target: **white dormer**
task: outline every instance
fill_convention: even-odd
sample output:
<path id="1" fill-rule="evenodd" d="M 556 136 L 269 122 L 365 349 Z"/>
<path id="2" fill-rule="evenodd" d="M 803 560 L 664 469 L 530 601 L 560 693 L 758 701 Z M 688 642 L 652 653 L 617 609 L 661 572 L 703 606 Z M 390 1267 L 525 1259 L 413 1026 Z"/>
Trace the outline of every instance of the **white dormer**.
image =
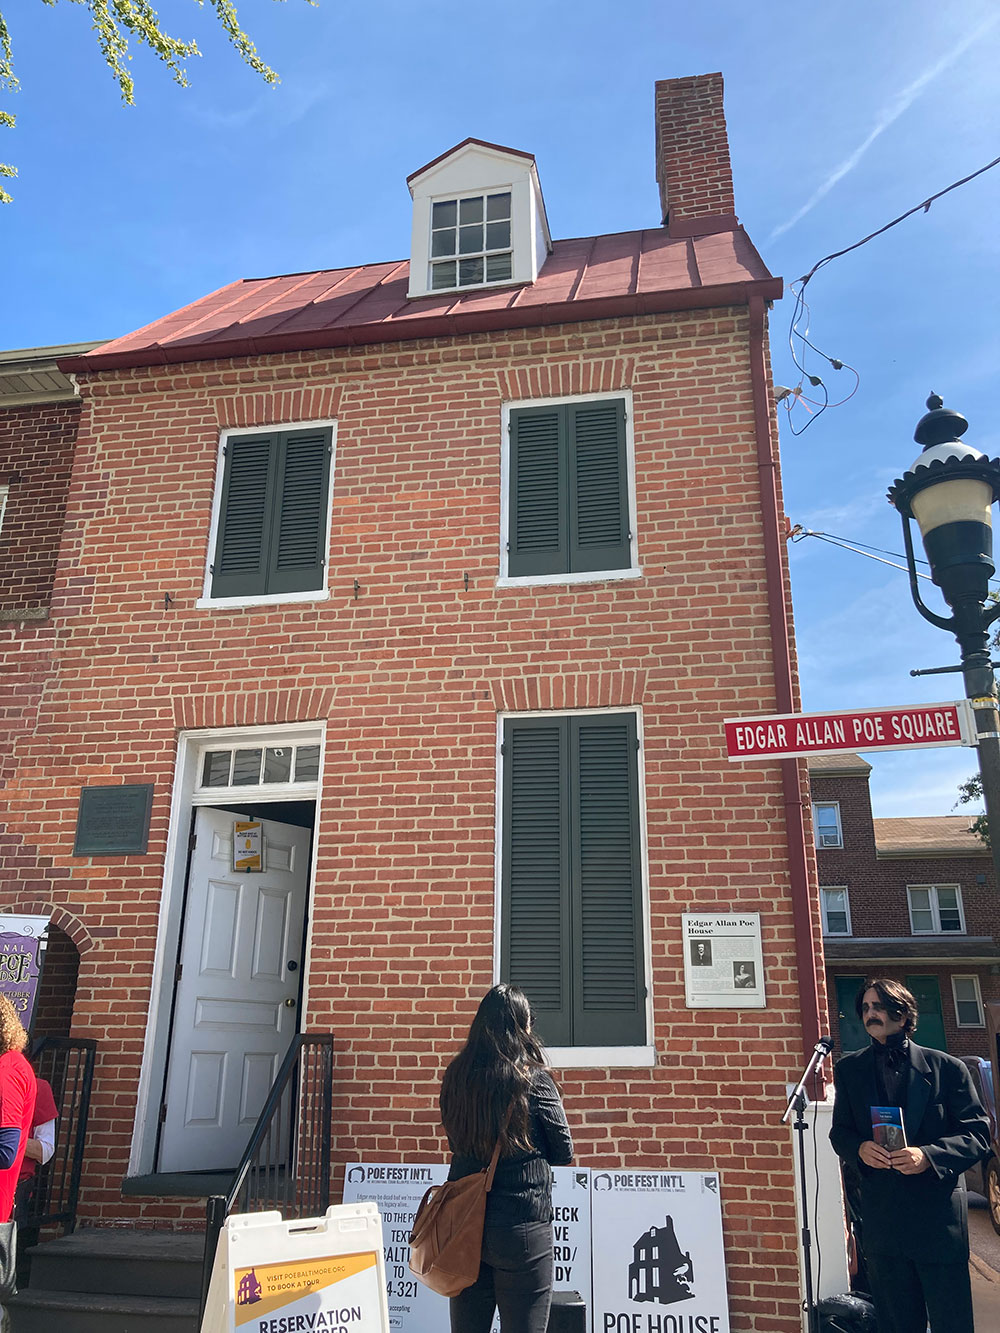
<path id="1" fill-rule="evenodd" d="M 533 282 L 552 247 L 534 156 L 530 154 L 469 138 L 409 176 L 407 181 L 413 201 L 413 218 L 409 298 L 436 293 Z"/>

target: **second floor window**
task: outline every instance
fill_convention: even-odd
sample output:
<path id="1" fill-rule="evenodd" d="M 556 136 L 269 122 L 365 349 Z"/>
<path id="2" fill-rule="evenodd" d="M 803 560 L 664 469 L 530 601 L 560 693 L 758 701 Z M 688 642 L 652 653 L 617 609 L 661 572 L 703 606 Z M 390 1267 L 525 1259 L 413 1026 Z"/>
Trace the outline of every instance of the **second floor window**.
<path id="1" fill-rule="evenodd" d="M 543 404 L 510 411 L 510 479 L 507 554 L 507 573 L 513 578 L 610 572 L 631 569 L 632 559 L 624 398 Z"/>
<path id="2" fill-rule="evenodd" d="M 821 888 L 820 893 L 822 910 L 823 932 L 828 935 L 850 935 L 851 931 L 848 892 L 843 886 L 835 888 Z"/>
<path id="3" fill-rule="evenodd" d="M 211 563 L 208 597 L 214 598 L 279 598 L 283 595 L 324 590 L 326 582 L 326 551 L 332 441 L 332 427 L 301 428 L 230 435 L 225 443 L 219 514 Z"/>
<path id="4" fill-rule="evenodd" d="M 815 836 L 817 849 L 843 848 L 843 841 L 839 802 L 816 802 L 813 806 Z"/>
<path id="5" fill-rule="evenodd" d="M 960 886 L 954 885 L 914 885 L 907 888 L 911 929 L 914 934 L 964 933 L 965 929 Z"/>

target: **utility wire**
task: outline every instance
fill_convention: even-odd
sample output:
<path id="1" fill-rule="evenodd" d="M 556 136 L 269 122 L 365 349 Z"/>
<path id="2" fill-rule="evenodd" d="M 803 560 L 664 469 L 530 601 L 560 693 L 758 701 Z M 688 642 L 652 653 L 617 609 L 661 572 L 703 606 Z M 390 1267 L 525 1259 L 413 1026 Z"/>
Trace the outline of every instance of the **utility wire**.
<path id="1" fill-rule="evenodd" d="M 791 435 L 799 436 L 820 417 L 827 407 L 838 406 L 850 399 L 859 387 L 860 377 L 855 369 L 838 358 L 830 357 L 809 339 L 809 307 L 804 298 L 805 289 L 815 274 L 827 264 L 861 247 L 919 212 L 927 213 L 934 202 L 1000 164 L 999 156 L 972 173 L 952 183 L 858 241 L 817 261 L 809 271 L 790 285 L 795 297 L 788 335 L 792 361 L 802 378 L 798 386 L 783 398 Z M 834 370 L 848 369 L 856 377 L 853 389 L 837 403 L 830 403 L 828 390 L 821 377 L 810 373 L 796 354 L 795 338 L 829 363 Z M 799 430 L 793 426 L 791 413 L 795 402 L 801 402 L 809 414 L 809 418 Z M 821 401 L 807 398 L 802 391 L 806 380 L 812 388 L 822 389 L 824 397 Z M 801 331 L 797 326 L 804 317 L 806 321 L 805 330 Z M 818 409 L 814 412 L 810 411 L 810 403 Z"/>
<path id="2" fill-rule="evenodd" d="M 902 560 L 906 559 L 902 554 L 890 551 L 863 543 L 854 543 L 827 533 L 802 528 L 797 524 L 789 534 L 789 540 L 794 543 L 807 537 L 811 537 L 856 553 L 903 572 L 908 572 L 908 567 L 904 564 L 897 564 L 892 560 L 887 560 L 872 552 L 876 552 Z M 917 577 L 932 581 L 931 576 L 916 570 Z M 1000 578 L 992 577 L 988 582 L 1000 585 Z M 926 560 L 915 558 L 916 564 L 929 565 Z M 869 549 L 860 549 L 867 546 Z"/>

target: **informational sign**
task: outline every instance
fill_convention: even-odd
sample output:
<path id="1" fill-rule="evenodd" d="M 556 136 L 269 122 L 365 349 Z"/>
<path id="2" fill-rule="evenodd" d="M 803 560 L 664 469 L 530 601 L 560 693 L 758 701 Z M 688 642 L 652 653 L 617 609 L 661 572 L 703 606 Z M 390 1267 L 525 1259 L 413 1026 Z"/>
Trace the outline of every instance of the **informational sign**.
<path id="1" fill-rule="evenodd" d="M 876 750 L 893 750 L 976 745 L 976 729 L 972 707 L 967 699 L 957 702 L 811 714 L 792 714 L 726 719 L 724 723 L 728 759 L 732 761 L 784 758 L 825 754 L 843 754 Z"/>
<path id="2" fill-rule="evenodd" d="M 73 855 L 109 855 L 147 852 L 153 784 L 133 785 L 89 786 L 81 789 Z"/>
<path id="3" fill-rule="evenodd" d="M 200 1333 L 296 1333 L 300 1330 L 321 1330 L 325 1333 L 388 1333 L 381 1223 L 375 1204 L 360 1203 L 331 1207 L 323 1218 L 285 1221 L 278 1212 L 231 1215 L 220 1235 Z"/>
<path id="4" fill-rule="evenodd" d="M 593 1257 L 593 1333 L 730 1333 L 724 1258 L 719 1174 L 712 1172 L 673 1172 L 651 1169 L 600 1171 L 591 1172 Z"/>
<path id="5" fill-rule="evenodd" d="M 264 842 L 262 820 L 235 820 L 233 827 L 233 871 L 259 872 L 264 870 Z"/>
<path id="6" fill-rule="evenodd" d="M 24 1027 L 29 1030 L 33 1019 L 42 963 L 42 938 L 50 920 L 48 915 L 5 915 L 0 915 L 0 992 L 10 1000 L 16 1010 Z"/>
<path id="7" fill-rule="evenodd" d="M 766 1006 L 760 920 L 759 913 L 709 914 L 698 913 L 682 915 L 686 1005 L 693 1008 L 762 1008 Z"/>
<path id="8" fill-rule="evenodd" d="M 449 1325 L 448 1301 L 420 1283 L 409 1270 L 409 1238 L 415 1214 L 428 1187 L 445 1182 L 449 1168 L 444 1164 L 353 1163 L 346 1168 L 344 1203 L 360 1200 L 376 1201 L 383 1221 L 385 1246 L 384 1256 L 390 1329 L 408 1333 L 442 1333 Z M 587 1303 L 589 1320 L 591 1288 L 590 1173 L 588 1168 L 558 1167 L 553 1169 L 554 1290 L 576 1290 Z M 499 1320 L 494 1319 L 494 1333 L 499 1330 Z"/>

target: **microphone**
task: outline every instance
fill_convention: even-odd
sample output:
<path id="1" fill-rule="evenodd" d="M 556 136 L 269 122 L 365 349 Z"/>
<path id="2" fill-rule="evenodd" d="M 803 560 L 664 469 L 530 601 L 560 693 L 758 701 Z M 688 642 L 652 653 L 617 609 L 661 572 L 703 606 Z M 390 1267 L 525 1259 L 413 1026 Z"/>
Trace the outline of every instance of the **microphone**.
<path id="1" fill-rule="evenodd" d="M 834 1045 L 833 1039 L 829 1036 L 821 1036 L 814 1049 L 815 1054 L 825 1057 L 830 1054 Z"/>

